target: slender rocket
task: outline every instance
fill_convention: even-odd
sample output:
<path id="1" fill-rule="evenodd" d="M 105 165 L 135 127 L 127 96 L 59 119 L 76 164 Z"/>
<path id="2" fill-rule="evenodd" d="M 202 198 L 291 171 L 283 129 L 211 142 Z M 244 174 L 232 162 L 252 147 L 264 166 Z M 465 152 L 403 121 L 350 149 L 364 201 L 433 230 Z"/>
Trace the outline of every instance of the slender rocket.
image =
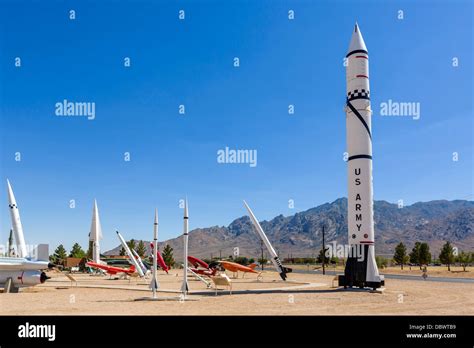
<path id="1" fill-rule="evenodd" d="M 130 260 L 130 261 L 134 266 L 139 276 L 143 278 L 145 275 L 140 265 L 137 261 L 130 249 L 129 247 L 122 236 L 119 232 L 120 231 L 116 231 L 118 237 L 120 241 Z"/>
<path id="2" fill-rule="evenodd" d="M 98 208 L 96 199 L 94 201 L 91 228 L 90 230 L 89 239 L 92 243 L 92 258 L 93 262 L 98 263 L 102 263 L 100 259 L 100 241 L 102 238 L 102 232 L 99 215 Z"/>
<path id="3" fill-rule="evenodd" d="M 244 204 L 248 212 L 252 222 L 260 237 L 263 241 L 268 251 L 271 256 L 271 260 L 275 268 L 279 274 L 281 278 L 285 281 L 287 276 L 285 274 L 292 272 L 292 268 L 287 268 L 283 266 L 278 256 L 267 237 L 259 223 L 257 219 L 248 205 L 244 200 Z"/>
<path id="4" fill-rule="evenodd" d="M 356 22 L 346 59 L 346 135 L 348 158 L 348 234 L 351 253 L 346 264 L 345 274 L 339 278 L 339 285 L 377 288 L 383 285 L 384 279 L 379 274 L 375 260 L 374 245 L 373 194 L 372 181 L 372 143 L 371 120 L 372 111 L 370 106 L 369 65 L 369 58 L 367 49 L 359 28 Z"/>
<path id="5" fill-rule="evenodd" d="M 153 298 L 156 298 L 156 291 L 159 287 L 159 285 L 157 277 L 157 258 L 158 250 L 157 246 L 158 232 L 158 213 L 156 208 L 155 210 L 154 225 L 153 229 L 154 233 L 153 234 L 153 238 L 154 242 L 153 245 L 157 247 L 155 252 L 155 248 L 151 247 L 153 258 L 152 280 L 150 285 L 152 289 L 153 293 Z"/>
<path id="6" fill-rule="evenodd" d="M 16 252 L 18 257 L 23 258 L 27 257 L 27 250 L 22 226 L 21 222 L 18 208 L 14 194 L 12 188 L 8 179 L 7 180 L 8 195 L 9 203 L 9 207 L 11 219 L 14 238 L 16 245 Z"/>
<path id="7" fill-rule="evenodd" d="M 188 222 L 188 210 L 187 197 L 185 201 L 183 224 L 184 222 L 183 231 L 184 255 L 183 279 L 181 290 L 184 296 L 188 291 L 189 290 L 187 278 L 188 264 L 188 231 L 189 227 Z"/>

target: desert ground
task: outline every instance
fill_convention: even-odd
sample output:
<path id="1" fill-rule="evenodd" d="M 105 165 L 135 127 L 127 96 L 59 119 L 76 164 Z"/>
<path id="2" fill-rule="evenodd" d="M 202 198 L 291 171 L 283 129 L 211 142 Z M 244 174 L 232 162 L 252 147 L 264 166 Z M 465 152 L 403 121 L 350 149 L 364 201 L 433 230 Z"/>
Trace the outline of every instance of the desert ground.
<path id="1" fill-rule="evenodd" d="M 244 278 L 233 279 L 233 292 L 231 296 L 228 290 L 219 290 L 216 297 L 214 289 L 208 289 L 204 283 L 190 278 L 189 285 L 190 289 L 189 300 L 180 300 L 179 291 L 182 281 L 182 270 L 172 270 L 169 275 L 159 272 L 160 288 L 158 294 L 159 301 L 144 301 L 143 298 L 150 298 L 149 280 L 133 279 L 109 279 L 109 276 L 101 276 L 85 274 L 72 274 L 78 283 L 72 282 L 63 273 L 47 272 L 51 278 L 45 284 L 23 289 L 17 294 L 0 294 L 0 315 L 95 315 L 99 314 L 110 315 L 316 315 L 474 315 L 474 283 L 457 283 L 410 280 L 387 279 L 384 291 L 380 293 L 372 293 L 367 290 L 353 289 L 347 290 L 333 287 L 334 275 L 291 273 L 287 282 L 282 282 L 276 272 L 264 271 L 262 280 L 258 281 L 255 274 L 246 274 Z"/>

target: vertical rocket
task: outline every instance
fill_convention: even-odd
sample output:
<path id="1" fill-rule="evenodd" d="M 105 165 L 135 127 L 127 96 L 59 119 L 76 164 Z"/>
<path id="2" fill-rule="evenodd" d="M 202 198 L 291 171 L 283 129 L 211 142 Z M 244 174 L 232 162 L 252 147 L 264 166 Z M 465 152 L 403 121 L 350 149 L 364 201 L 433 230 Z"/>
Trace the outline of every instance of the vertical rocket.
<path id="1" fill-rule="evenodd" d="M 152 280 L 150 285 L 152 289 L 153 293 L 153 298 L 156 298 L 156 291 L 159 287 L 159 285 L 157 277 L 157 258 L 158 250 L 157 246 L 158 232 L 158 213 L 156 208 L 155 210 L 154 225 L 153 232 L 154 230 L 153 238 L 154 242 L 153 244 L 156 248 L 156 252 L 154 247 L 151 248 L 152 252 L 153 258 Z"/>
<path id="2" fill-rule="evenodd" d="M 14 194 L 12 188 L 8 179 L 7 178 L 7 183 L 9 204 L 10 216 L 11 216 L 12 226 L 16 247 L 17 256 L 21 258 L 27 257 L 27 250 L 22 226 L 21 222 L 18 208 Z"/>
<path id="3" fill-rule="evenodd" d="M 287 268 L 283 266 L 276 252 L 267 237 L 259 223 L 257 219 L 248 205 L 244 200 L 244 204 L 248 212 L 252 222 L 260 237 L 264 243 L 268 251 L 271 256 L 271 260 L 276 270 L 279 274 L 282 280 L 286 281 L 286 274 L 292 272 L 292 268 Z"/>
<path id="4" fill-rule="evenodd" d="M 369 77 L 369 58 L 367 49 L 359 28 L 356 22 L 346 59 L 346 135 L 348 158 L 348 229 L 349 243 L 351 252 L 346 263 L 345 274 L 339 278 L 339 284 L 345 287 L 352 286 L 377 288 L 384 284 L 383 276 L 379 275 L 378 269 L 375 260 L 374 241 L 373 200 L 372 175 L 372 146 L 370 94 Z"/>
<path id="5" fill-rule="evenodd" d="M 94 204 L 93 208 L 91 228 L 90 230 L 89 239 L 92 243 L 92 258 L 93 262 L 97 263 L 101 263 L 100 256 L 100 241 L 102 238 L 102 232 L 99 215 L 98 208 L 96 199 L 94 200 Z"/>
<path id="6" fill-rule="evenodd" d="M 184 254 L 183 275 L 183 281 L 182 285 L 181 290 L 184 296 L 186 295 L 189 289 L 188 284 L 187 278 L 188 264 L 188 231 L 189 227 L 188 222 L 189 215 L 188 217 L 188 212 L 187 197 L 185 201 L 184 212 L 184 216 L 183 220 L 184 220 L 183 232 Z"/>

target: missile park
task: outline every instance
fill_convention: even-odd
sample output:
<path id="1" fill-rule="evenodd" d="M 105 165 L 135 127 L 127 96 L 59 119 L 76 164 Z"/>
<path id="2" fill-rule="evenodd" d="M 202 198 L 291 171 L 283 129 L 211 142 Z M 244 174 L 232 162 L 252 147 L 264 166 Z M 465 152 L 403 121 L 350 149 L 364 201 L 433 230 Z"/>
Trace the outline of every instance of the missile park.
<path id="1" fill-rule="evenodd" d="M 474 206 L 472 194 L 472 141 L 465 140 L 473 121 L 461 115 L 472 113 L 472 99 L 449 100 L 456 110 L 449 113 L 438 97 L 415 84 L 410 73 L 424 76 L 426 89 L 441 85 L 449 91 L 460 85 L 467 93 L 474 87 L 464 71 L 472 71 L 472 50 L 440 34 L 437 50 L 444 41 L 447 57 L 440 63 L 428 43 L 403 42 L 406 36 L 420 36 L 411 19 L 421 3 L 394 11 L 375 5 L 367 10 L 386 17 L 387 35 L 364 10 L 364 1 L 347 2 L 352 10 L 332 22 L 328 19 L 342 4 L 323 4 L 328 15 L 322 25 L 306 17 L 319 6 L 301 3 L 280 5 L 277 20 L 266 10 L 242 4 L 207 13 L 193 4 L 166 4 L 155 22 L 140 9 L 141 18 L 101 19 L 112 27 L 100 34 L 93 28 L 103 22 L 78 8 L 65 11 L 67 25 L 51 22 L 33 35 L 42 46 L 33 54 L 28 52 L 26 34 L 19 29 L 14 42 L 6 39 L 2 49 L 17 66 L 2 68 L 5 85 L 13 86 L 4 92 L 3 138 L 1 200 L 3 204 L 0 259 L 0 318 L 30 316 L 218 316 L 243 317 L 237 325 L 221 323 L 227 333 L 246 326 L 258 333 L 258 322 L 244 322 L 251 317 L 377 317 L 406 316 L 407 332 L 434 330 L 431 326 L 413 326 L 421 316 L 448 318 L 474 315 Z M 443 14 L 448 24 L 458 12 L 461 19 L 448 30 L 454 32 L 466 22 L 469 12 L 454 8 Z M 406 103 L 388 118 L 384 113 L 393 111 L 394 99 L 422 99 L 423 105 Z M 41 100 L 60 100 L 47 120 L 34 119 L 47 112 Z M 186 328 L 188 342 L 204 334 L 200 323 Z M 407 67 L 419 54 L 431 57 L 426 66 Z M 430 9 L 424 20 L 432 24 L 439 9 Z M 58 45 L 63 47 L 59 56 L 48 56 Z M 36 337 L 30 322 L 21 327 Z M 243 25 L 245 12 L 254 24 Z M 117 5 L 117 17 L 128 11 Z M 265 337 L 276 337 L 270 325 Z M 390 97 L 390 111 L 382 105 Z M 24 97 L 14 97 L 22 87 Z M 52 38 L 44 44 L 41 34 Z M 10 4 L 16 17 L 19 10 Z"/>

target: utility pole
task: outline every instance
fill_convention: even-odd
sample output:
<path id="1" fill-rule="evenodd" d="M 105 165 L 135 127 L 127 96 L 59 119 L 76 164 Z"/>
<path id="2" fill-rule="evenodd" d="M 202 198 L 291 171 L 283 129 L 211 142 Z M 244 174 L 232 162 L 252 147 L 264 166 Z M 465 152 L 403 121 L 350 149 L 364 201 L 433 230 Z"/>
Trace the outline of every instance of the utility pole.
<path id="1" fill-rule="evenodd" d="M 325 227 L 323 224 L 322 229 L 322 247 L 323 253 L 322 257 L 323 269 L 323 275 L 325 275 L 325 256 L 326 258 L 325 251 Z"/>

